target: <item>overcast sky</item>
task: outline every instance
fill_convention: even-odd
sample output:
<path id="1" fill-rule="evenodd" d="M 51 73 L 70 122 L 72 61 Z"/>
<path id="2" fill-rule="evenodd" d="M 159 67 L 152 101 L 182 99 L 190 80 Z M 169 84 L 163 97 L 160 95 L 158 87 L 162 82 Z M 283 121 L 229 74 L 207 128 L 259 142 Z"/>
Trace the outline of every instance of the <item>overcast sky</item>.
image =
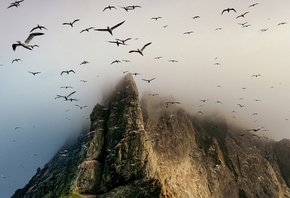
<path id="1" fill-rule="evenodd" d="M 167 0 L 103 1 L 85 0 L 81 1 L 73 0 L 68 1 L 46 0 L 26 0 L 20 3 L 20 7 L 6 8 L 14 1 L 2 0 L 0 6 L 1 43 L 0 49 L 0 174 L 7 178 L 0 178 L 0 197 L 10 197 L 16 189 L 23 187 L 36 172 L 37 167 L 43 167 L 68 138 L 80 133 L 89 123 L 89 116 L 95 104 L 101 101 L 103 92 L 111 88 L 124 75 L 121 71 L 139 72 L 141 75 L 135 77 L 140 95 L 147 90 L 151 93 L 158 93 L 163 96 L 171 95 L 188 111 L 199 116 L 219 115 L 227 118 L 228 122 L 248 129 L 264 127 L 259 133 L 277 140 L 289 138 L 290 114 L 290 61 L 289 57 L 290 47 L 290 2 L 286 0 L 273 1 L 231 0 L 209 1 L 185 0 L 179 1 Z M 19 40 L 23 41 L 28 37 L 30 30 L 38 24 L 44 26 L 48 29 L 33 32 L 44 32 L 43 36 L 34 37 L 30 43 L 40 45 L 31 51 L 19 46 L 14 52 L 11 46 Z M 97 29 L 115 25 L 125 20 L 122 25 L 113 30 L 113 36 L 107 32 L 93 31 L 80 33 L 84 28 L 93 27 Z M 58 95 L 67 95 L 73 91 L 77 91 L 70 97 L 80 100 L 76 102 L 70 102 L 54 98 Z M 153 42 L 143 51 L 144 57 L 137 53 L 127 53 L 133 49 L 142 48 L 145 43 Z M 116 38 L 123 39 L 130 38 L 123 47 L 112 43 Z M 141 7 L 127 12 L 119 6 L 141 5 Z M 72 27 L 61 24 L 65 22 L 70 22 L 79 19 Z M 107 5 L 114 5 L 117 9 L 102 11 Z M 62 71 L 73 69 L 75 73 L 59 75 Z M 224 8 L 234 8 L 236 12 L 232 11 L 221 14 Z M 140 79 L 157 78 L 150 83 Z M 60 86 L 71 86 L 73 89 L 61 89 Z M 121 63 L 110 64 L 115 60 L 120 60 Z M 89 61 L 87 65 L 79 65 L 84 61 Z M 30 72 L 42 72 L 34 76 Z M 247 27 L 243 27 L 239 23 L 246 23 Z M 246 12 L 244 17 L 235 18 Z M 21 61 L 12 63 L 18 57 Z M 254 2 L 259 5 L 249 7 Z M 76 105 L 88 107 L 80 109 Z M 183 34 L 192 30 L 192 34 Z M 161 16 L 158 20 L 150 19 Z M 175 59 L 179 62 L 168 62 Z M 284 22 L 287 24 L 277 25 Z"/>

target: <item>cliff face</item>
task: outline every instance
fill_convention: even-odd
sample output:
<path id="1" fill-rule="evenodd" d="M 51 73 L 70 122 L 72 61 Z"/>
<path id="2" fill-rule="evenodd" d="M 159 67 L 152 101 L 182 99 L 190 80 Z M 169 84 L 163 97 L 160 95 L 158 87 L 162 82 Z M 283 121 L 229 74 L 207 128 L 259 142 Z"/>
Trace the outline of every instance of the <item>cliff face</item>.
<path id="1" fill-rule="evenodd" d="M 77 144 L 68 148 L 60 150 L 52 160 L 42 169 L 38 169 L 36 174 L 24 188 L 16 191 L 12 198 L 29 197 L 35 198 L 44 197 L 96 197 L 100 198 L 111 197 L 198 197 L 272 197 L 290 197 L 290 165 L 289 140 L 284 140 L 277 142 L 263 138 L 258 139 L 249 132 L 241 132 L 229 129 L 224 123 L 217 123 L 207 120 L 201 121 L 191 118 L 186 111 L 174 105 L 165 108 L 164 99 L 146 96 L 139 102 L 138 91 L 131 75 L 127 75 L 116 87 L 114 91 L 106 101 L 104 105 L 97 104 L 91 115 L 91 131 L 85 136 L 81 136 Z"/>

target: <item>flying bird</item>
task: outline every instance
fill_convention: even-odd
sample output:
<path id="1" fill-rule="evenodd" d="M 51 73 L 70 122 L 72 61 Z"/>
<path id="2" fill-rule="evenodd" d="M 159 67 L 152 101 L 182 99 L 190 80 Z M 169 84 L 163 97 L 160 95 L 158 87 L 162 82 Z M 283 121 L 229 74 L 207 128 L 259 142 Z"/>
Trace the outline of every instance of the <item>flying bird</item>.
<path id="1" fill-rule="evenodd" d="M 79 64 L 81 65 L 90 63 L 87 61 L 83 61 L 83 62 Z"/>
<path id="2" fill-rule="evenodd" d="M 23 61 L 19 58 L 15 58 L 17 59 L 13 59 L 12 62 L 13 64 L 14 62 Z"/>
<path id="3" fill-rule="evenodd" d="M 65 25 L 71 25 L 69 26 L 73 27 L 74 23 L 78 21 L 80 21 L 80 19 L 77 19 L 72 22 L 66 22 L 62 24 Z"/>
<path id="4" fill-rule="evenodd" d="M 33 29 L 29 32 L 35 31 L 34 30 L 38 29 L 42 30 L 43 29 L 47 30 L 47 28 L 43 26 L 40 26 L 39 23 L 36 27 L 32 28 Z"/>
<path id="5" fill-rule="evenodd" d="M 63 86 L 59 88 L 64 88 L 68 89 L 69 88 L 74 88 L 70 86 Z"/>
<path id="6" fill-rule="evenodd" d="M 11 3 L 7 9 L 11 8 L 12 7 L 16 7 L 16 8 L 20 6 L 20 3 L 24 1 L 25 0 L 18 0 L 20 1 L 16 1 L 12 3 Z"/>
<path id="7" fill-rule="evenodd" d="M 177 63 L 179 61 L 175 60 L 171 59 L 171 60 L 168 61 L 171 62 L 176 62 Z"/>
<path id="8" fill-rule="evenodd" d="M 113 60 L 115 61 L 111 62 L 111 64 L 118 63 L 122 62 L 119 60 Z"/>
<path id="9" fill-rule="evenodd" d="M 168 105 L 171 104 L 180 104 L 180 102 L 165 102 L 166 106 L 167 109 L 168 107 Z"/>
<path id="10" fill-rule="evenodd" d="M 235 12 L 237 11 L 233 8 L 226 8 L 228 9 L 224 9 L 221 14 L 221 15 L 225 12 L 227 11 L 229 13 L 231 10 Z"/>
<path id="11" fill-rule="evenodd" d="M 265 29 L 260 29 L 261 32 L 265 32 L 269 29 L 267 28 L 263 28 Z"/>
<path id="12" fill-rule="evenodd" d="M 163 17 L 152 17 L 151 20 L 156 20 L 156 21 L 161 18 Z"/>
<path id="13" fill-rule="evenodd" d="M 139 75 L 140 75 L 142 74 L 136 72 L 131 74 L 136 76 Z"/>
<path id="14" fill-rule="evenodd" d="M 122 45 L 126 45 L 126 44 L 117 40 L 115 41 L 107 41 L 110 43 L 114 43 L 118 46 Z"/>
<path id="15" fill-rule="evenodd" d="M 31 33 L 28 37 L 24 42 L 18 41 L 17 40 L 17 44 L 12 44 L 12 48 L 15 52 L 16 48 L 16 47 L 21 46 L 27 49 L 32 50 L 32 48 L 28 45 L 31 40 L 36 36 L 44 35 L 44 33 L 40 33 L 39 32 L 35 33 Z"/>
<path id="16" fill-rule="evenodd" d="M 55 99 L 60 98 L 64 98 L 66 101 L 70 99 L 68 98 L 75 93 L 77 92 L 75 91 L 72 92 L 66 96 L 58 95 L 57 95 Z"/>
<path id="17" fill-rule="evenodd" d="M 62 71 L 60 75 L 64 74 L 62 73 L 67 73 L 68 74 L 72 72 L 73 73 L 75 73 L 74 70 L 65 70 L 63 71 Z"/>
<path id="18" fill-rule="evenodd" d="M 141 51 L 140 49 L 134 50 L 130 50 L 129 53 L 135 52 L 140 53 L 143 57 L 143 50 L 153 42 L 150 42 L 146 44 L 141 48 Z"/>
<path id="19" fill-rule="evenodd" d="M 112 27 L 107 26 L 107 28 L 105 29 L 95 29 L 95 31 L 107 31 L 112 35 L 113 35 L 112 31 L 116 28 L 123 24 L 125 21 L 122 22 Z"/>
<path id="20" fill-rule="evenodd" d="M 80 80 L 80 81 L 85 83 L 89 81 L 86 80 Z"/>
<path id="21" fill-rule="evenodd" d="M 163 57 L 159 56 L 157 57 L 153 58 L 155 59 L 161 59 Z"/>
<path id="22" fill-rule="evenodd" d="M 131 40 L 131 38 L 127 38 L 123 40 L 121 39 L 115 39 L 118 41 L 122 42 L 124 45 L 126 41 Z"/>
<path id="23" fill-rule="evenodd" d="M 277 26 L 282 25 L 288 24 L 285 22 L 281 22 L 280 24 L 279 22 Z"/>
<path id="24" fill-rule="evenodd" d="M 252 4 L 249 6 L 250 7 L 248 8 L 253 7 L 259 4 L 260 3 L 255 3 L 253 4 Z"/>
<path id="25" fill-rule="evenodd" d="M 103 10 L 103 12 L 108 9 L 110 10 L 114 8 L 115 9 L 117 8 L 114 6 L 108 5 L 110 6 L 105 7 Z"/>
<path id="26" fill-rule="evenodd" d="M 192 31 L 187 31 L 189 32 L 185 32 L 182 34 L 191 34 L 195 32 Z"/>
<path id="27" fill-rule="evenodd" d="M 201 18 L 200 17 L 200 16 L 194 16 L 193 19 Z"/>
<path id="28" fill-rule="evenodd" d="M 153 78 L 151 79 L 142 79 L 143 81 L 147 81 L 149 83 L 155 79 L 157 78 Z"/>
<path id="29" fill-rule="evenodd" d="M 244 18 L 246 14 L 250 13 L 249 12 L 245 12 L 245 13 L 238 16 L 235 18 L 237 19 L 241 17 L 243 17 Z"/>
<path id="30" fill-rule="evenodd" d="M 252 75 L 252 77 L 258 77 L 262 75 L 259 74 L 254 74 L 256 75 Z"/>
<path id="31" fill-rule="evenodd" d="M 137 8 L 141 8 L 141 6 L 137 5 L 133 5 L 131 6 L 127 6 L 127 9 L 132 10 L 136 9 Z"/>
<path id="32" fill-rule="evenodd" d="M 222 30 L 222 28 L 216 28 L 215 31 L 220 30 Z"/>
<path id="33" fill-rule="evenodd" d="M 85 32 L 85 31 L 88 32 L 90 32 L 88 31 L 95 28 L 93 27 L 88 27 L 90 28 L 86 28 L 80 31 L 80 33 Z"/>
<path id="34" fill-rule="evenodd" d="M 156 96 L 160 94 L 154 93 L 152 94 L 147 94 L 151 96 Z"/>
<path id="35" fill-rule="evenodd" d="M 86 107 L 88 106 L 84 106 L 74 105 L 80 108 L 81 109 L 85 108 Z"/>
<path id="36" fill-rule="evenodd" d="M 30 73 L 35 76 L 37 74 L 42 73 L 40 72 L 35 72 L 27 71 Z"/>

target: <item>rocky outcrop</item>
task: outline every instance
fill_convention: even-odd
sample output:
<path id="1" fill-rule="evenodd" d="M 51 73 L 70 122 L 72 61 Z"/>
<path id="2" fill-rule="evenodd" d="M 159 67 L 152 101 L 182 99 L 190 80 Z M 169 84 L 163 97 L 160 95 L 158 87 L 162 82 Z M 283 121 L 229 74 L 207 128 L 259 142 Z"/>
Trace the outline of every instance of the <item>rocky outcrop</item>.
<path id="1" fill-rule="evenodd" d="M 170 105 L 166 109 L 164 104 L 165 99 L 157 96 L 151 97 L 145 95 L 140 102 L 136 85 L 131 75 L 127 75 L 120 82 L 102 105 L 97 104 L 91 114 L 91 128 L 89 133 L 80 137 L 76 145 L 60 150 L 54 158 L 42 169 L 38 169 L 36 174 L 24 188 L 16 191 L 13 197 L 33 197 L 85 197 L 89 198 L 134 197 L 191 197 L 205 198 L 228 197 L 290 197 L 289 182 L 289 149 L 290 143 L 288 139 L 278 142 L 268 139 L 255 137 L 249 132 L 243 132 L 229 128 L 224 122 L 218 122 L 193 118 L 183 109 L 175 105 Z"/>

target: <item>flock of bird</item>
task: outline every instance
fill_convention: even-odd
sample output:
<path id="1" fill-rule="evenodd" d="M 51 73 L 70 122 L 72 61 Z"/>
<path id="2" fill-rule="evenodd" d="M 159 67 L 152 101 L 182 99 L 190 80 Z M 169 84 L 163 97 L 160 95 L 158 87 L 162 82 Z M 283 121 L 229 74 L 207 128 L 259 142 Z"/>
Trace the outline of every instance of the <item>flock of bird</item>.
<path id="1" fill-rule="evenodd" d="M 32 27 L 25 41 L 18 41 L 12 44 L 12 51 L 19 50 L 18 47 L 22 47 L 28 50 L 33 51 L 35 47 L 39 47 L 37 44 L 31 45 L 32 40 L 36 42 L 39 39 L 45 39 L 45 32 L 50 30 L 44 26 L 38 24 L 34 27 Z M 93 31 L 112 35 L 110 36 L 115 36 L 117 27 L 121 31 L 126 31 L 126 29 L 121 27 L 125 25 L 127 20 L 120 20 L 121 22 L 117 21 L 109 26 L 100 28 L 93 26 L 78 30 L 79 34 L 87 33 Z M 82 100 L 74 97 L 78 91 L 68 84 L 64 86 L 60 86 L 60 90 L 64 91 L 68 89 L 73 91 L 67 94 L 63 93 L 62 94 L 56 93 L 56 96 L 51 96 L 56 100 L 61 100 L 67 102 L 73 102 L 74 108 L 77 108 L 81 110 L 88 107 L 88 105 L 84 105 L 74 104 Z M 128 51 L 128 56 L 132 56 L 132 54 L 137 54 L 136 56 L 141 59 L 146 55 L 147 50 L 149 51 L 151 47 L 153 48 L 155 44 L 154 41 L 143 42 L 140 48 L 134 48 Z M 128 12 L 130 12 L 136 9 L 143 9 L 141 5 L 118 6 L 109 5 L 99 10 L 103 12 L 109 12 L 115 10 L 122 9 Z M 107 45 L 116 45 L 116 47 L 129 45 L 129 44 L 133 39 L 131 36 L 124 39 L 117 38 L 105 42 L 110 43 Z M 263 126 L 256 128 L 245 130 L 246 131 L 253 132 L 253 137 L 260 138 L 268 138 L 264 135 L 267 130 Z M 68 22 L 64 22 L 60 24 L 64 28 L 76 28 L 77 24 L 82 22 L 82 19 L 76 19 Z M 60 76 L 73 75 L 78 72 L 73 69 L 59 71 L 57 75 Z M 24 2 L 24 0 L 12 2 L 6 9 L 20 8 L 20 4 Z M 226 8 L 220 12 L 223 17 L 231 12 L 237 13 L 236 8 Z M 158 76 L 150 78 L 141 78 L 141 80 L 149 84 L 153 84 L 158 80 Z M 170 108 L 171 105 L 180 105 L 181 101 L 166 101 L 164 104 L 164 108 Z M 246 18 L 251 12 L 247 11 L 240 14 L 235 17 L 237 20 Z M 127 59 L 117 59 L 109 63 L 111 65 L 131 61 Z M 198 108 L 202 108 L 211 99 L 199 99 L 200 104 Z M 195 33 L 193 30 L 181 32 L 180 35 L 189 36 Z M 163 20 L 163 17 L 159 16 L 155 16 L 149 19 L 153 22 Z M 239 23 L 236 24 L 244 28 L 252 26 L 249 22 Z M 213 65 L 220 67 L 224 66 L 215 57 Z M 90 64 L 91 60 L 82 60 L 79 65 L 82 66 Z M 40 71 L 29 71 L 27 72 L 34 76 L 44 73 Z M 18 64 L 22 61 L 19 57 L 12 60 L 11 64 Z M 206 115 L 202 109 L 197 109 L 196 113 L 201 116 Z M 167 60 L 168 63 L 179 63 L 180 61 L 172 58 Z M 217 100 L 212 102 L 217 105 L 224 105 L 223 101 Z M 143 74 L 133 71 L 135 72 L 130 72 L 132 76 L 136 77 Z M 254 7 L 259 6 L 259 3 L 255 3 L 248 6 L 250 10 Z M 238 110 L 233 110 L 231 113 L 233 114 L 232 119 L 236 119 L 236 114 Z M 155 60 L 164 59 L 159 53 L 154 58 Z M 194 20 L 199 20 L 202 16 L 196 15 L 191 18 Z M 254 74 L 250 77 L 257 78 L 263 76 L 260 74 Z M 148 95 L 154 97 L 161 95 L 158 93 L 151 93 Z M 245 104 L 238 103 L 236 107 L 245 108 Z M 286 25 L 288 22 L 280 22 L 276 26 Z M 258 30 L 265 33 L 269 28 L 265 28 Z M 176 140 L 182 141 L 182 137 L 175 136 Z M 223 29 L 222 27 L 217 27 L 214 31 L 219 31 Z M 17 126 L 14 130 L 21 130 L 21 126 Z M 124 74 L 129 73 L 129 70 L 121 71 Z M 197 158 L 197 156 L 188 154 L 191 158 Z M 262 131 L 265 133 L 261 135 L 256 134 L 256 133 Z M 256 116 L 259 114 L 255 111 L 252 116 Z M 89 82 L 86 80 L 79 80 L 84 83 Z M 146 141 L 154 142 L 154 139 L 149 139 Z M 168 24 L 162 26 L 163 28 L 167 28 Z M 217 85 L 217 88 L 222 88 L 222 85 Z M 262 100 L 256 99 L 255 98 L 256 103 Z M 4 180 L 7 176 L 1 175 Z M 35 157 L 38 154 L 34 154 L 31 156 Z M 22 36 L 27 36 L 25 32 Z M 245 136 L 242 132 L 240 136 Z M 241 102 L 242 98 L 240 98 Z"/>

